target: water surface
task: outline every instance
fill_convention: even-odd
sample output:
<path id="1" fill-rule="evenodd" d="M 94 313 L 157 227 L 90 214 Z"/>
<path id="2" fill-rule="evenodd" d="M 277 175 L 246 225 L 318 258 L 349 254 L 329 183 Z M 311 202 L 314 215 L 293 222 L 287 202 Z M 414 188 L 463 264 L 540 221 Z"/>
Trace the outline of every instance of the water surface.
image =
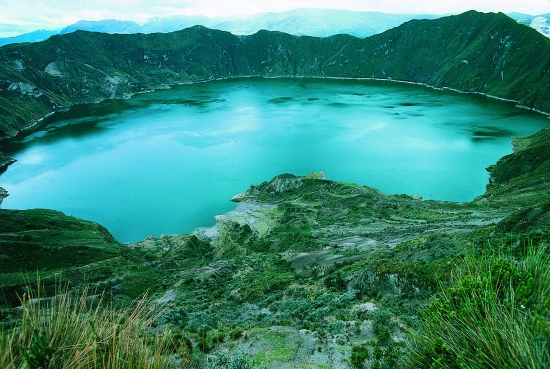
<path id="1" fill-rule="evenodd" d="M 232 209 L 231 196 L 280 173 L 306 174 L 310 172 L 324 170 L 328 178 L 375 187 L 389 194 L 402 193 L 422 195 L 425 199 L 468 201 L 483 193 L 488 177 L 485 168 L 511 152 L 510 141 L 513 137 L 530 134 L 550 125 L 547 118 L 498 100 L 391 82 L 289 79 L 242 79 L 188 85 L 103 103 L 74 108 L 19 142 L 12 142 L 6 153 L 19 159 L 0 178 L 0 185 L 8 190 L 10 196 L 4 200 L 3 207 L 22 209 L 40 207 L 60 210 L 68 214 L 96 221 L 107 227 L 120 242 L 138 241 L 149 235 L 184 233 L 215 223 L 213 216 Z"/>

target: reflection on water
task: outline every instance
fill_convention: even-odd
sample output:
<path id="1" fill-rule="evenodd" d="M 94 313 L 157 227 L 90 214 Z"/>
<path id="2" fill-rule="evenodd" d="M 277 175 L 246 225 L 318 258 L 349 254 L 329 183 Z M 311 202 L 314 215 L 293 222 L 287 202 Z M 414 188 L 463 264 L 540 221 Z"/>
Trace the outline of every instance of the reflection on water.
<path id="1" fill-rule="evenodd" d="M 287 79 L 273 80 L 243 79 L 181 86 L 171 89 L 98 104 L 76 107 L 20 141 L 10 143 L 7 154 L 19 160 L 0 176 L 0 185 L 11 193 L 3 202 L 5 208 L 52 208 L 103 224 L 121 241 L 136 241 L 150 234 L 191 232 L 195 227 L 213 225 L 215 215 L 229 210 L 234 206 L 228 200 L 231 196 L 278 174 L 287 172 L 301 175 L 324 169 L 328 178 L 375 187 L 387 193 L 419 194 L 425 198 L 460 201 L 469 201 L 483 192 L 488 176 L 484 168 L 511 152 L 510 140 L 515 136 L 530 134 L 549 125 L 549 121 L 540 115 L 516 108 L 511 104 L 478 96 L 469 96 L 404 84 L 381 82 Z"/>

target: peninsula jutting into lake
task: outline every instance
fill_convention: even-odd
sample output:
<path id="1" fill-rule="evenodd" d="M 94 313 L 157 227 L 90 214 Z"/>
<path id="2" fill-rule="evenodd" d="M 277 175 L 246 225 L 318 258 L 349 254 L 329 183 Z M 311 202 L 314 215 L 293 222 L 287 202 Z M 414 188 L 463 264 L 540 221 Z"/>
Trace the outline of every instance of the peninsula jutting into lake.
<path id="1" fill-rule="evenodd" d="M 150 235 L 189 233 L 196 228 L 213 225 L 215 216 L 233 209 L 229 198 L 251 185 L 285 172 L 303 174 L 322 168 L 330 178 L 374 187 L 388 194 L 409 194 L 437 200 L 470 201 L 484 192 L 489 176 L 485 168 L 513 150 L 509 142 L 515 137 L 534 133 L 550 125 L 550 121 L 542 115 L 514 107 L 514 103 L 385 81 L 357 81 L 302 79 L 252 79 L 248 78 L 180 86 L 137 96 L 127 100 L 118 100 L 75 108 L 20 141 L 12 141 L 6 154 L 18 159 L 0 178 L 0 183 L 11 192 L 2 207 L 12 209 L 47 208 L 101 223 L 121 242 L 136 242 Z"/>

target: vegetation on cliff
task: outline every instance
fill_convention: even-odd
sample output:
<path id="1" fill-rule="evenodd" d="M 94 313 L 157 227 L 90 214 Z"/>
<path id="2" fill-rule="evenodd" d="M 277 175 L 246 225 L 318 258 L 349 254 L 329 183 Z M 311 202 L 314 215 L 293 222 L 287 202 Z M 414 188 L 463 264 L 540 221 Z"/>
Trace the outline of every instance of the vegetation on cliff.
<path id="1" fill-rule="evenodd" d="M 546 247 L 526 245 L 523 255 L 514 257 L 509 253 L 499 253 L 489 248 L 477 256 L 470 255 L 457 269 L 448 288 L 441 290 L 430 304 L 422 313 L 422 328 L 413 335 L 414 349 L 409 360 L 412 368 L 431 368 L 435 366 L 449 368 L 546 368 L 550 363 L 550 353 L 548 346 L 550 335 L 550 311 L 549 307 L 550 281 L 549 260 Z"/>
<path id="2" fill-rule="evenodd" d="M 103 300 L 104 296 L 85 289 L 79 294 L 70 293 L 66 287 L 58 290 L 55 298 L 46 299 L 38 284 L 38 289 L 29 289 L 21 298 L 21 322 L 16 328 L 6 332 L 2 330 L 0 337 L 0 366 L 5 369 L 28 368 L 34 369 L 43 368 L 114 368 L 155 368 L 164 369 L 171 366 L 170 354 L 180 348 L 180 343 L 167 334 L 144 335 L 144 330 L 152 324 L 159 314 L 145 297 L 128 306 L 127 310 L 115 309 Z"/>

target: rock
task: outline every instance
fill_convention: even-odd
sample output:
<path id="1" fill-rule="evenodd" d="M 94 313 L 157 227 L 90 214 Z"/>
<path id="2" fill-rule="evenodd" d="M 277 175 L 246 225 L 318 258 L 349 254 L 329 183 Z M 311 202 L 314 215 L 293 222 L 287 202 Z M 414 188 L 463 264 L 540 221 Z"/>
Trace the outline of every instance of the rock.
<path id="1" fill-rule="evenodd" d="M 378 309 L 378 308 L 375 303 L 370 302 L 366 302 L 366 303 L 359 304 L 355 306 L 354 305 L 353 311 L 358 312 L 365 312 L 374 311 Z"/>
<path id="2" fill-rule="evenodd" d="M 247 193 L 246 192 L 242 192 L 235 195 L 231 198 L 231 201 L 236 202 L 240 202 L 247 197 Z"/>
<path id="3" fill-rule="evenodd" d="M 8 196 L 9 196 L 7 191 L 4 188 L 0 187 L 0 208 L 3 201 L 3 199 L 7 197 Z"/>
<path id="4" fill-rule="evenodd" d="M 306 179 L 318 179 L 325 180 L 326 178 L 326 174 L 324 171 L 320 171 L 318 172 L 313 172 L 305 176 Z"/>
<path id="5" fill-rule="evenodd" d="M 169 289 L 171 290 L 167 290 L 164 295 L 156 300 L 154 301 L 158 304 L 166 304 L 170 302 L 172 302 L 176 300 L 177 294 L 175 290 L 173 289 Z"/>
<path id="6" fill-rule="evenodd" d="M 267 184 L 267 188 L 273 192 L 279 193 L 289 191 L 300 188 L 302 185 L 302 178 L 291 174 L 282 174 L 275 177 Z"/>
<path id="7" fill-rule="evenodd" d="M 1 153 L 0 154 L 0 171 L 16 161 L 16 159 L 9 157 L 6 156 Z"/>

